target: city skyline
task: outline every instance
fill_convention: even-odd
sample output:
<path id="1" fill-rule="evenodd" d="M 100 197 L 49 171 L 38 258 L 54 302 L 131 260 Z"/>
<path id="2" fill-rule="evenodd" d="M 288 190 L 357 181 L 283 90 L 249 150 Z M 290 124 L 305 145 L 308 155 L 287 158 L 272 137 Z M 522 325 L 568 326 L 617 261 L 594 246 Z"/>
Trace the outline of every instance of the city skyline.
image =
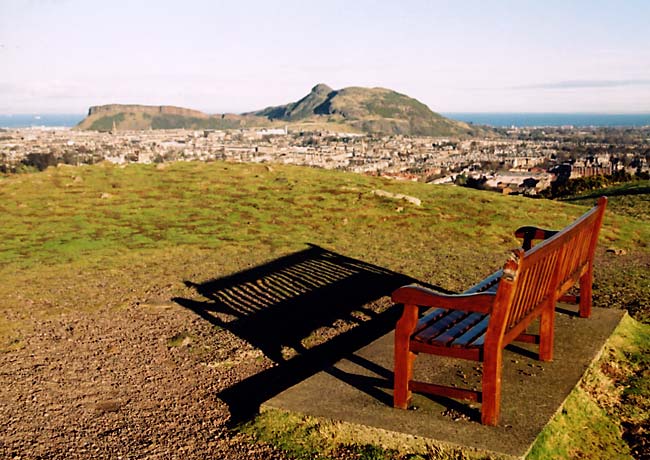
<path id="1" fill-rule="evenodd" d="M 650 12 L 650 4 L 640 1 L 610 2 L 489 2 L 467 1 L 463 3 L 410 1 L 395 5 L 388 2 L 359 1 L 351 5 L 341 1 L 305 5 L 292 0 L 273 4 L 254 1 L 232 2 L 186 1 L 181 8 L 171 1 L 129 3 L 121 1 L 103 3 L 72 0 L 26 1 L 2 0 L 0 8 L 0 113 L 82 113 L 91 105 L 122 103 L 184 106 L 209 113 L 244 112 L 298 100 L 319 82 L 337 89 L 349 86 L 385 87 L 416 98 L 437 112 L 553 112 L 650 113 L 650 33 L 644 23 Z"/>

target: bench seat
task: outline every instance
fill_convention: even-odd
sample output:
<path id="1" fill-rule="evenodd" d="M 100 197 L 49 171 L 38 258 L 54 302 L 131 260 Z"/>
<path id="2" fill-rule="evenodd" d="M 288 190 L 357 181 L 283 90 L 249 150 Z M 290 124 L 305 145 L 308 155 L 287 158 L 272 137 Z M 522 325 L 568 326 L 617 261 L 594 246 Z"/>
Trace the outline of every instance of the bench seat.
<path id="1" fill-rule="evenodd" d="M 484 337 L 489 319 L 489 315 L 473 312 L 467 312 L 459 310 L 449 310 L 440 308 L 432 311 L 419 320 L 411 340 L 425 345 L 447 347 L 479 348 L 483 345 Z"/>

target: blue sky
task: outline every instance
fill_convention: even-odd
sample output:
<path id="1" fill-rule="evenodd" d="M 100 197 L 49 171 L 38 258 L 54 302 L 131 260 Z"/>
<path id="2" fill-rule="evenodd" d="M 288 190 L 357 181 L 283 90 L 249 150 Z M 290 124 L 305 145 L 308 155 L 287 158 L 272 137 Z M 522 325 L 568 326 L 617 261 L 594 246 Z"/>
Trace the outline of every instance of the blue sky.
<path id="1" fill-rule="evenodd" d="M 300 99 L 319 81 L 336 89 L 348 86 L 382 86 L 413 96 L 439 112 L 650 112 L 650 0 L 588 1 L 438 1 L 434 0 L 360 1 L 238 1 L 0 0 L 0 113 L 82 113 L 91 105 L 114 103 L 168 104 L 193 108 L 212 113 L 248 111 Z"/>

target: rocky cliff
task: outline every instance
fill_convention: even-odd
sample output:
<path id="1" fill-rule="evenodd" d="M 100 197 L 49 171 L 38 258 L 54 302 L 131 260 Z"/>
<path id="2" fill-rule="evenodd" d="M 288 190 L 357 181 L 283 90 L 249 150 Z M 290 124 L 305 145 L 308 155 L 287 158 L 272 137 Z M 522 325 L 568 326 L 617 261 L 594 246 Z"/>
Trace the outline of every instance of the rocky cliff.
<path id="1" fill-rule="evenodd" d="M 87 117 L 78 124 L 76 128 L 84 130 L 109 131 L 161 129 L 233 129 L 248 126 L 268 126 L 271 122 L 266 118 L 228 114 L 211 115 L 195 110 L 172 106 L 153 106 L 130 104 L 111 104 L 90 107 Z"/>
<path id="2" fill-rule="evenodd" d="M 165 114 L 172 115 L 192 117 L 203 118 L 207 118 L 210 116 L 200 111 L 180 107 L 170 106 L 154 106 L 130 104 L 110 104 L 106 105 L 96 106 L 89 107 L 88 116 L 100 114 L 104 114 L 130 112 L 134 112 L 147 113 L 153 115 Z"/>

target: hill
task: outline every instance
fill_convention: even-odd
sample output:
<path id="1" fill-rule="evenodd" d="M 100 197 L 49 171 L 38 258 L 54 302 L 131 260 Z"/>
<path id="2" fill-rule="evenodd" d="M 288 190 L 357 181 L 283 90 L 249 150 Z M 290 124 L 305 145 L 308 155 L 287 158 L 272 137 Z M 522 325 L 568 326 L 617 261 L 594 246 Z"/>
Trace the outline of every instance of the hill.
<path id="1" fill-rule="evenodd" d="M 288 362 L 291 379 L 303 375 L 305 361 L 293 361 L 295 357 L 334 340 L 348 332 L 366 328 L 393 308 L 387 296 L 367 296 L 390 292 L 390 286 L 374 282 L 385 274 L 406 276 L 453 291 L 461 290 L 501 265 L 518 243 L 512 235 L 513 228 L 532 223 L 549 229 L 564 226 L 593 204 L 593 198 L 574 204 L 506 196 L 456 187 L 433 186 L 331 171 L 276 165 L 183 162 L 159 165 L 110 165 L 48 168 L 45 172 L 0 178 L 0 206 L 2 213 L 0 264 L 0 386 L 2 393 L 0 442 L 6 457 L 62 458 L 113 458 L 116 453 L 162 457 L 181 450 L 185 458 L 287 458 L 273 446 L 253 443 L 229 429 L 233 417 L 223 392 L 253 375 L 268 376 L 269 387 Z M 560 430 L 547 432 L 544 450 L 562 443 L 579 458 L 605 458 L 613 438 L 644 439 L 644 418 L 648 412 L 650 337 L 627 331 L 635 349 L 623 350 L 629 361 L 624 365 L 606 356 L 601 368 L 607 375 L 590 380 L 575 403 L 559 415 Z M 607 211 L 596 264 L 594 306 L 631 308 L 636 318 L 648 320 L 639 307 L 647 306 L 650 227 L 630 214 L 630 199 L 641 205 L 644 194 L 620 192 Z M 286 339 L 287 330 L 277 327 L 264 343 L 256 333 L 244 340 L 247 329 L 263 335 L 274 312 L 263 313 L 270 302 L 279 304 L 275 312 L 305 308 L 298 317 L 303 336 Z M 216 289 L 234 279 L 247 289 L 231 291 L 232 297 L 207 299 L 194 288 Z M 249 274 L 267 273 L 266 282 L 278 286 L 278 298 L 260 298 Z M 378 189 L 421 198 L 421 206 L 372 193 Z M 328 300 L 348 293 L 340 304 L 303 294 L 310 286 L 328 286 L 317 292 Z M 364 446 L 345 446 L 339 458 L 359 457 Z M 586 403 L 598 421 L 581 419 Z M 265 351 L 269 341 L 281 349 L 275 357 Z M 624 458 L 626 445 L 615 444 L 622 453 L 607 458 Z M 250 388 L 251 393 L 266 391 L 267 385 Z M 304 284 L 285 282 L 301 275 Z M 546 453 L 535 458 L 564 458 Z M 320 277 L 312 276 L 320 262 Z M 604 387 L 604 378 L 617 384 Z"/>
<path id="2" fill-rule="evenodd" d="M 325 121 L 349 125 L 362 132 L 373 133 L 433 136 L 475 135 L 483 132 L 465 123 L 448 119 L 432 111 L 424 104 L 410 97 L 388 89 L 376 88 L 351 87 L 335 90 L 324 84 L 318 84 L 312 88 L 310 93 L 298 101 L 284 105 L 266 108 L 249 114 L 268 118 L 272 120 L 281 120 L 290 122 Z"/>
<path id="3" fill-rule="evenodd" d="M 424 104 L 412 98 L 388 89 L 351 87 L 335 90 L 324 84 L 318 84 L 304 97 L 296 102 L 238 115 L 234 114 L 209 115 L 199 111 L 179 107 L 113 104 L 91 107 L 86 118 L 77 125 L 77 129 L 104 131 L 118 130 L 173 129 L 228 129 L 248 127 L 262 127 L 288 125 L 294 129 L 308 130 L 325 129 L 336 131 L 351 131 L 382 135 L 393 134 L 420 136 L 465 136 L 490 134 L 487 129 L 470 126 L 466 123 L 448 119 L 432 111 Z"/>
<path id="4" fill-rule="evenodd" d="M 102 131 L 121 130 L 174 129 L 233 129 L 251 126 L 266 126 L 271 124 L 264 118 L 231 114 L 209 115 L 199 111 L 171 106 L 157 106 L 118 104 L 107 105 L 90 107 L 87 117 L 76 126 L 77 129 Z"/>

